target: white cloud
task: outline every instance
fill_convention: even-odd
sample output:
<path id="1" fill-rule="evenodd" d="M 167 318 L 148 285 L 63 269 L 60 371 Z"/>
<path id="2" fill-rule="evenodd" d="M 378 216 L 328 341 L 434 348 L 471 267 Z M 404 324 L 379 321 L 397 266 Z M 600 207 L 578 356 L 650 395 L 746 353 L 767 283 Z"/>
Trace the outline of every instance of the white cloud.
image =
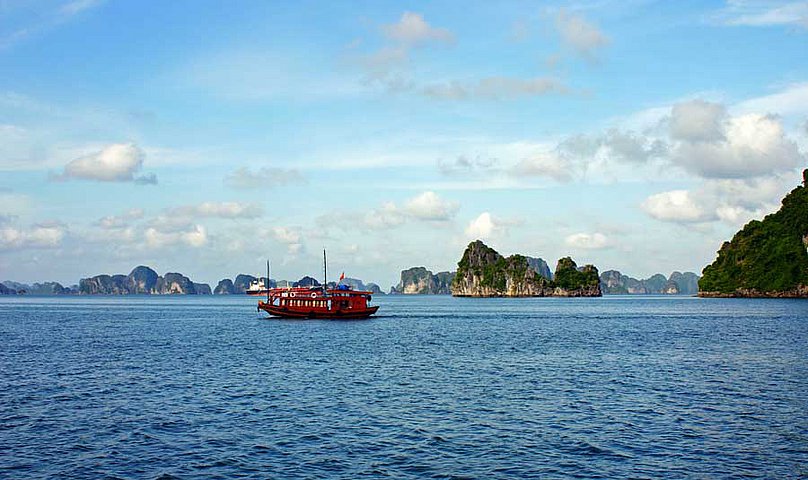
<path id="1" fill-rule="evenodd" d="M 156 176 L 152 174 L 138 177 L 134 175 L 142 169 L 145 154 L 135 144 L 112 144 L 98 152 L 75 159 L 68 163 L 61 174 L 54 176 L 56 180 L 81 179 L 108 182 L 134 182 L 144 184 L 153 184 L 157 182 Z"/>
<path id="2" fill-rule="evenodd" d="M 399 226 L 412 221 L 429 222 L 435 224 L 447 223 L 454 218 L 460 206 L 457 202 L 446 200 L 431 191 L 427 191 L 405 200 L 402 206 L 398 205 L 394 202 L 385 202 L 380 207 L 368 210 L 363 213 L 356 213 L 337 211 L 317 217 L 316 221 L 322 228 L 339 228 L 345 230 L 384 230 Z"/>
<path id="3" fill-rule="evenodd" d="M 398 22 L 391 24 L 382 25 L 381 29 L 386 38 L 405 45 L 417 45 L 432 42 L 439 42 L 450 43 L 454 41 L 454 36 L 448 29 L 433 27 L 426 22 L 421 14 L 410 12 L 404 12 Z"/>
<path id="4" fill-rule="evenodd" d="M 711 141 L 683 141 L 675 149 L 672 161 L 690 172 L 706 178 L 748 178 L 769 175 L 793 169 L 806 162 L 806 156 L 801 153 L 796 143 L 786 137 L 784 129 L 779 118 L 767 115 L 755 114 L 746 114 L 728 119 L 724 124 L 723 138 Z"/>
<path id="5" fill-rule="evenodd" d="M 808 29 L 808 2 L 802 1 L 760 0 L 728 0 L 725 8 L 714 15 L 713 19 L 724 25 L 737 26 L 748 26 L 759 27 L 792 25 Z"/>
<path id="6" fill-rule="evenodd" d="M 456 202 L 444 200 L 432 191 L 426 191 L 410 199 L 405 203 L 404 210 L 407 214 L 416 219 L 430 221 L 447 221 L 451 219 L 458 210 L 459 206 Z"/>
<path id="7" fill-rule="evenodd" d="M 579 167 L 570 159 L 564 156 L 559 155 L 555 152 L 539 152 L 527 158 L 520 160 L 512 170 L 512 174 L 517 176 L 542 177 L 550 178 L 559 182 L 568 182 L 572 180 Z"/>
<path id="8" fill-rule="evenodd" d="M 287 253 L 294 256 L 300 253 L 303 249 L 302 238 L 302 234 L 300 229 L 280 226 L 271 227 L 271 235 L 278 241 L 286 245 L 287 249 Z"/>
<path id="9" fill-rule="evenodd" d="M 227 186 L 237 189 L 268 189 L 274 187 L 305 183 L 305 178 L 298 169 L 290 169 L 270 167 L 264 167 L 254 170 L 254 171 L 246 167 L 241 167 L 227 175 L 224 181 Z"/>
<path id="10" fill-rule="evenodd" d="M 572 248 L 585 249 L 592 249 L 592 250 L 608 248 L 612 246 L 612 242 L 607 236 L 601 233 L 595 233 L 591 234 L 585 233 L 577 233 L 569 235 L 565 239 L 565 245 Z"/>
<path id="11" fill-rule="evenodd" d="M 592 61 L 596 59 L 598 51 L 609 43 L 609 38 L 596 26 L 579 15 L 569 13 L 562 8 L 558 13 L 556 17 L 555 25 L 558 32 L 564 45 L 570 48 L 586 60 Z"/>
<path id="12" fill-rule="evenodd" d="M 182 231 L 164 231 L 154 227 L 150 227 L 145 230 L 144 235 L 147 247 L 153 248 L 174 247 L 185 245 L 196 248 L 204 246 L 208 242 L 207 232 L 204 226 L 200 225 L 192 225 L 189 229 Z"/>
<path id="13" fill-rule="evenodd" d="M 645 200 L 641 206 L 652 217 L 662 221 L 681 223 L 697 223 L 714 220 L 717 218 L 715 214 L 707 210 L 697 203 L 690 192 L 686 190 L 675 190 L 652 195 Z"/>
<path id="14" fill-rule="evenodd" d="M 801 116 L 808 115 L 808 82 L 802 82 L 793 84 L 775 93 L 759 97 L 753 98 L 740 102 L 731 108 L 733 113 L 756 113 L 775 114 L 784 116 L 793 115 Z"/>
<path id="15" fill-rule="evenodd" d="M 736 228 L 755 218 L 759 219 L 779 208 L 780 200 L 795 184 L 794 171 L 781 174 L 757 178 L 735 179 L 707 179 L 690 191 L 678 190 L 652 195 L 642 204 L 642 208 L 652 217 L 662 221 L 677 223 L 695 223 L 710 222 L 719 220 Z"/>
<path id="16" fill-rule="evenodd" d="M 133 208 L 120 215 L 107 216 L 103 217 L 97 222 L 100 227 L 104 229 L 118 229 L 127 227 L 131 221 L 143 219 L 144 211 L 138 208 Z"/>
<path id="17" fill-rule="evenodd" d="M 205 202 L 200 204 L 175 207 L 166 210 L 166 215 L 171 217 L 182 218 L 210 218 L 233 219 L 252 219 L 257 218 L 263 215 L 264 210 L 261 205 L 253 203 L 231 202 Z"/>
<path id="18" fill-rule="evenodd" d="M 601 142 L 615 160 L 630 163 L 644 163 L 653 158 L 657 158 L 666 155 L 668 147 L 666 143 L 658 139 L 652 139 L 646 136 L 630 131 L 623 131 L 616 129 L 610 129 Z"/>
<path id="19" fill-rule="evenodd" d="M 470 221 L 464 232 L 468 238 L 475 239 L 490 239 L 501 236 L 506 235 L 509 227 L 519 224 L 519 220 L 495 218 L 488 212 L 484 212 Z"/>
<path id="20" fill-rule="evenodd" d="M 674 105 L 671 111 L 669 126 L 670 134 L 673 139 L 693 142 L 698 141 L 718 141 L 724 138 L 724 124 L 727 113 L 723 105 L 697 99 L 692 101 L 682 102 Z"/>
<path id="21" fill-rule="evenodd" d="M 57 222 L 47 222 L 34 225 L 27 228 L 19 228 L 9 225 L 0 226 L 0 247 L 7 249 L 37 249 L 54 248 L 59 247 L 66 233 L 66 226 Z"/>

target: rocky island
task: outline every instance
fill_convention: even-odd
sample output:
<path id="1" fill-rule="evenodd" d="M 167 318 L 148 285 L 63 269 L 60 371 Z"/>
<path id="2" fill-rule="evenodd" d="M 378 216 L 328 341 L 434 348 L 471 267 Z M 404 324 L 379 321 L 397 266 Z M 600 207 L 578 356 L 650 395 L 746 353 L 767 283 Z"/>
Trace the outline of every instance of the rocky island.
<path id="1" fill-rule="evenodd" d="M 464 253 L 451 286 L 452 295 L 463 297 L 543 297 L 550 296 L 573 297 L 590 297 L 601 296 L 600 281 L 597 268 L 592 265 L 587 265 L 579 268 L 569 256 L 559 260 L 552 279 L 545 277 L 528 261 L 528 257 L 516 254 L 506 258 L 479 240 L 469 244 Z"/>
<path id="2" fill-rule="evenodd" d="M 396 286 L 391 288 L 390 294 L 404 294 L 408 295 L 419 294 L 435 295 L 450 294 L 451 283 L 456 273 L 447 271 L 435 273 L 423 267 L 414 267 L 401 271 L 400 282 Z"/>
<path id="3" fill-rule="evenodd" d="M 167 273 L 163 276 L 159 276 L 154 270 L 146 266 L 137 266 L 127 275 L 98 275 L 93 277 L 81 279 L 79 283 L 79 294 L 86 295 L 102 294 L 107 295 L 150 294 L 212 294 L 209 285 L 193 282 L 187 277 L 179 273 Z"/>
<path id="4" fill-rule="evenodd" d="M 714 262 L 703 270 L 703 275 L 699 282 L 699 297 L 771 297 L 808 298 L 808 169 L 803 172 L 803 184 L 790 192 L 782 201 L 781 208 L 775 213 L 766 216 L 762 221 L 754 220 L 745 225 L 731 240 L 722 245 Z"/>
<path id="5" fill-rule="evenodd" d="M 607 270 L 600 275 L 601 288 L 604 295 L 646 295 L 653 294 L 676 295 L 693 295 L 697 293 L 699 276 L 691 272 L 674 272 L 667 278 L 661 274 L 656 274 L 646 279 L 636 279 L 615 270 Z"/>

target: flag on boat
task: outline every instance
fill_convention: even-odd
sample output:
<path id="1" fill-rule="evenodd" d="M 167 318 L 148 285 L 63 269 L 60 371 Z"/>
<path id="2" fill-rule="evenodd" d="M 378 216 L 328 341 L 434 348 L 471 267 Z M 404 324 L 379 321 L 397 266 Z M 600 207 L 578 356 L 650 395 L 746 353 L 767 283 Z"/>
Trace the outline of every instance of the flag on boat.
<path id="1" fill-rule="evenodd" d="M 339 278 L 340 283 L 343 279 L 344 281 L 345 275 L 343 271 Z"/>

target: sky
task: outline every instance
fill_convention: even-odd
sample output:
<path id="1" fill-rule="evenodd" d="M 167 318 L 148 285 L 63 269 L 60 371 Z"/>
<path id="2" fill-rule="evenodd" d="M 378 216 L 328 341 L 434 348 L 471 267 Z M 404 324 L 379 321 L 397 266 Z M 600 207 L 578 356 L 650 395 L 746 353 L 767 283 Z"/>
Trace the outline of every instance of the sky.
<path id="1" fill-rule="evenodd" d="M 128 272 L 137 265 L 186 274 L 196 282 L 214 283 L 240 273 L 261 274 L 270 258 L 273 278 L 320 277 L 323 247 L 329 251 L 329 270 L 390 287 L 404 268 L 423 265 L 435 272 L 454 269 L 467 243 L 479 238 L 502 253 L 543 257 L 553 267 L 560 256 L 641 278 L 660 272 L 700 271 L 741 225 L 777 210 L 781 198 L 801 181 L 800 171 L 808 166 L 808 1 L 725 1 L 431 2 L 0 0 L 0 280 L 77 282 L 81 277 Z"/>

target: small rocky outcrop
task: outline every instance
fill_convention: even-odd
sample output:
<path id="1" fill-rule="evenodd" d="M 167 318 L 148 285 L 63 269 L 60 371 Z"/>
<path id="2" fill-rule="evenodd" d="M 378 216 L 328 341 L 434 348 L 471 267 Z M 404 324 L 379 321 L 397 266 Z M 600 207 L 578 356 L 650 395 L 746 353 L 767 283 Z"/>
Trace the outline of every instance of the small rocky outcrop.
<path id="1" fill-rule="evenodd" d="M 215 288 L 213 293 L 217 295 L 234 294 L 236 293 L 235 288 L 233 282 L 229 279 L 221 279 Z"/>
<path id="2" fill-rule="evenodd" d="M 675 283 L 679 290 L 679 294 L 688 295 L 694 295 L 698 293 L 698 282 L 700 278 L 698 275 L 692 272 L 683 272 L 673 271 L 669 277 L 668 281 Z"/>
<path id="3" fill-rule="evenodd" d="M 249 287 L 251 283 L 257 280 L 257 278 L 251 275 L 243 274 L 238 274 L 233 282 L 234 289 L 234 293 L 240 294 L 244 294 Z"/>
<path id="4" fill-rule="evenodd" d="M 401 272 L 400 277 L 400 283 L 391 289 L 391 293 L 398 294 L 439 294 L 451 294 L 451 283 L 456 273 L 445 271 L 434 274 L 425 267 L 412 267 Z"/>
<path id="5" fill-rule="evenodd" d="M 158 281 L 158 289 L 160 294 L 195 294 L 197 293 L 193 282 L 187 277 L 179 273 L 166 273 L 162 280 L 163 281 Z"/>
<path id="6" fill-rule="evenodd" d="M 309 276 L 305 276 L 298 281 L 293 283 L 293 287 L 304 287 L 321 286 L 320 282 L 314 278 Z"/>
<path id="7" fill-rule="evenodd" d="M 505 257 L 478 240 L 469 244 L 458 264 L 458 269 L 451 286 L 451 291 L 454 296 L 489 297 L 568 296 L 601 296 L 598 270 L 590 264 L 579 269 L 571 258 L 566 257 L 559 260 L 552 280 L 547 278 L 530 265 L 527 257 L 518 254 Z"/>
<path id="8" fill-rule="evenodd" d="M 365 285 L 365 290 L 371 292 L 376 295 L 383 295 L 384 293 L 378 284 L 371 282 L 370 282 Z"/>
<path id="9" fill-rule="evenodd" d="M 127 277 L 126 286 L 129 294 L 151 294 L 158 293 L 158 287 L 159 275 L 152 268 L 145 266 L 139 266 L 134 268 Z"/>
<path id="10" fill-rule="evenodd" d="M 346 277 L 338 282 L 329 282 L 329 288 L 336 288 L 337 284 L 346 285 L 350 287 L 354 290 L 363 291 L 368 291 L 374 294 L 381 294 L 383 293 L 378 285 L 374 283 L 369 283 L 365 284 L 362 280 L 350 277 Z"/>
<path id="11" fill-rule="evenodd" d="M 209 284 L 203 283 L 194 283 L 194 288 L 196 292 L 196 294 L 201 295 L 211 295 L 212 293 L 211 289 Z"/>

